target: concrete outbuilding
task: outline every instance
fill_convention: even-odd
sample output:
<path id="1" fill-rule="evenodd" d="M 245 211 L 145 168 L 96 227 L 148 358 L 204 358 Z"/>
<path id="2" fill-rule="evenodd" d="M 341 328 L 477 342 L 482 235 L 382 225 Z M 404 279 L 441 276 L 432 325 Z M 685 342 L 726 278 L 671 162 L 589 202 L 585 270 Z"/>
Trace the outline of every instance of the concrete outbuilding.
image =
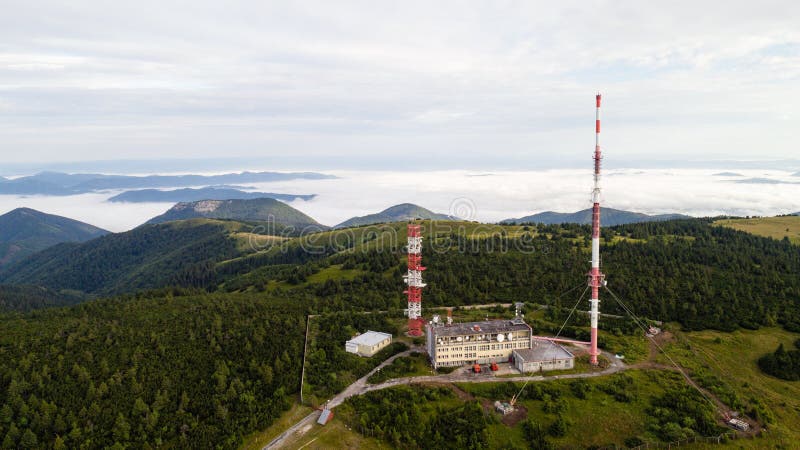
<path id="1" fill-rule="evenodd" d="M 392 335 L 387 333 L 372 331 L 368 331 L 355 337 L 345 342 L 345 349 L 347 352 L 357 354 L 366 357 L 370 357 L 393 342 L 392 341 Z"/>
<path id="2" fill-rule="evenodd" d="M 513 351 L 514 365 L 521 373 L 529 373 L 543 371 L 572 369 L 574 366 L 574 356 L 562 346 L 553 342 L 533 339 L 531 348 L 517 350 Z"/>

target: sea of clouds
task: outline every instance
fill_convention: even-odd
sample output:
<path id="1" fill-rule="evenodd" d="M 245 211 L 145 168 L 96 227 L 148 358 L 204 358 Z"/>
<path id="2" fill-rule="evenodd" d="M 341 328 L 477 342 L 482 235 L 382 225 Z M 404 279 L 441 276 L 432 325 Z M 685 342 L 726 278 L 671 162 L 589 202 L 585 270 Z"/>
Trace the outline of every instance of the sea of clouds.
<path id="1" fill-rule="evenodd" d="M 590 207 L 591 170 L 560 169 L 532 171 L 490 171 L 484 172 L 460 170 L 418 172 L 388 171 L 330 171 L 340 178 L 321 180 L 295 180 L 247 185 L 253 190 L 297 194 L 318 194 L 310 201 L 297 200 L 289 204 L 326 225 L 335 225 L 351 217 L 374 213 L 399 203 L 413 203 L 437 212 L 450 214 L 471 220 L 494 222 L 545 211 L 572 212 Z M 726 169 L 621 169 L 607 171 L 602 178 L 603 206 L 651 214 L 680 213 L 695 216 L 735 215 L 740 216 L 785 214 L 800 211 L 800 183 L 800 178 L 787 171 L 735 170 L 740 176 L 719 176 Z M 128 230 L 169 209 L 171 203 L 112 203 L 105 200 L 121 191 L 97 193 L 62 197 L 40 196 L 0 196 L 0 214 L 18 207 L 26 207 L 79 220 L 116 232 Z M 779 182 L 775 184 L 735 182 L 752 178 L 767 179 Z"/>

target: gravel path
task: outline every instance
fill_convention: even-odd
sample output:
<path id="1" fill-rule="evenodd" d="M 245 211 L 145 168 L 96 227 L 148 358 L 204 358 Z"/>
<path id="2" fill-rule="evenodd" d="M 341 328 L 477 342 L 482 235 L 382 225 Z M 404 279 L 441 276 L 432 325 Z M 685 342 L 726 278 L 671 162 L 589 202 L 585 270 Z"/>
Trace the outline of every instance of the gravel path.
<path id="1" fill-rule="evenodd" d="M 445 375 L 408 377 L 388 380 L 379 384 L 371 385 L 366 381 L 373 373 L 389 364 L 399 357 L 424 350 L 420 348 L 412 348 L 389 358 L 364 376 L 350 385 L 343 391 L 332 398 L 329 403 L 329 407 L 333 408 L 340 405 L 348 398 L 370 392 L 398 386 L 422 383 L 470 383 L 544 381 L 595 377 L 613 374 L 625 370 L 628 366 L 611 354 L 606 352 L 602 352 L 610 362 L 608 367 L 600 371 L 549 376 L 545 377 L 540 375 L 532 376 L 498 377 L 489 374 L 479 374 L 465 373 L 461 370 Z M 275 449 L 279 448 L 285 444 L 288 438 L 299 438 L 312 428 L 321 412 L 315 410 L 266 445 L 262 450 Z"/>

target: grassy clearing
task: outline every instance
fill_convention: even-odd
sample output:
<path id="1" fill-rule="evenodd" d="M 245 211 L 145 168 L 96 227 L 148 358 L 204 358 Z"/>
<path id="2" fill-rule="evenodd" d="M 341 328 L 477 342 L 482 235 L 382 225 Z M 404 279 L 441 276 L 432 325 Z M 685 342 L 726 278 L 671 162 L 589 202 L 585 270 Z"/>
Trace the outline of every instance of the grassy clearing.
<path id="1" fill-rule="evenodd" d="M 342 264 L 332 265 L 317 272 L 307 277 L 306 281 L 300 285 L 323 283 L 328 280 L 352 280 L 357 276 L 363 272 L 356 269 L 342 269 Z"/>
<path id="2" fill-rule="evenodd" d="M 788 382 L 764 374 L 757 366 L 757 359 L 765 353 L 773 352 L 780 342 L 789 347 L 800 335 L 777 328 L 764 328 L 758 331 L 742 330 L 731 333 L 708 331 L 686 333 L 676 332 L 677 340 L 665 347 L 669 355 L 681 365 L 690 369 L 693 373 L 708 374 L 722 381 L 725 387 L 731 390 L 743 405 L 742 411 L 750 416 L 762 414 L 767 421 L 767 431 L 763 438 L 751 441 L 736 441 L 736 447 L 751 448 L 795 448 L 800 439 L 800 382 Z M 669 363 L 663 356 L 659 356 L 659 361 Z"/>
<path id="3" fill-rule="evenodd" d="M 236 240 L 237 250 L 244 253 L 248 252 L 252 252 L 265 250 L 288 239 L 284 237 L 244 232 L 233 232 L 230 236 Z"/>
<path id="4" fill-rule="evenodd" d="M 726 219 L 715 221 L 714 225 L 723 226 L 761 236 L 768 237 L 779 240 L 788 237 L 791 242 L 800 246 L 800 216 L 783 216 L 779 217 L 771 217 L 744 219 Z"/>
<path id="5" fill-rule="evenodd" d="M 648 409 L 652 399 L 663 394 L 670 386 L 679 386 L 682 382 L 676 374 L 649 370 L 630 370 L 623 375 L 586 379 L 590 387 L 584 399 L 576 398 L 571 392 L 572 380 L 559 380 L 529 384 L 526 390 L 543 389 L 545 399 L 527 399 L 524 391 L 518 404 L 527 409 L 527 417 L 547 428 L 556 420 L 557 413 L 553 412 L 553 402 L 559 403 L 558 407 L 568 422 L 567 433 L 562 437 L 552 439 L 557 448 L 585 448 L 591 446 L 604 446 L 623 445 L 626 438 L 637 436 L 651 442 L 658 439 L 647 431 Z M 524 448 L 526 442 L 521 423 L 511 427 L 497 423 L 489 428 L 491 448 Z M 620 402 L 602 390 L 603 386 L 616 377 L 629 376 L 633 381 L 632 387 L 634 394 L 629 402 Z M 478 398 L 492 403 L 496 400 L 509 400 L 497 397 L 498 387 L 488 384 L 458 384 L 461 388 Z M 517 382 L 512 389 L 506 387 L 506 391 L 513 391 L 523 386 Z"/>
<path id="6" fill-rule="evenodd" d="M 259 450 L 280 434 L 307 415 L 313 410 L 309 407 L 294 402 L 293 406 L 268 428 L 262 431 L 254 433 L 247 437 L 241 447 L 241 450 Z"/>
<path id="7" fill-rule="evenodd" d="M 602 344 L 601 348 L 606 351 L 624 356 L 624 361 L 629 364 L 646 360 L 649 354 L 649 350 L 647 338 L 641 332 L 634 335 L 613 334 L 602 330 L 599 333 L 599 339 Z"/>
<path id="8" fill-rule="evenodd" d="M 389 444 L 373 438 L 366 437 L 352 430 L 341 420 L 335 415 L 333 420 L 325 426 L 321 426 L 315 423 L 311 427 L 302 437 L 287 440 L 283 448 L 291 449 L 316 450 L 328 450 L 341 448 L 367 450 L 389 449 L 394 448 Z"/>
<path id="9" fill-rule="evenodd" d="M 414 352 L 410 355 L 397 358 L 389 365 L 377 371 L 367 379 L 367 383 L 376 384 L 391 379 L 404 377 L 430 375 L 434 374 L 428 361 L 427 353 Z"/>

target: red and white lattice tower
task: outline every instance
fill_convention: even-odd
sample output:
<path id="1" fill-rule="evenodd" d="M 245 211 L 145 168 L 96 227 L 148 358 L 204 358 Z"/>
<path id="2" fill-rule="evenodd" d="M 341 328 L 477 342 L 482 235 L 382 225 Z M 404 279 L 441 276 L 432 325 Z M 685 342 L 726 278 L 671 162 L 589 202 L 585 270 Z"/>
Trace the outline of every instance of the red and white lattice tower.
<path id="1" fill-rule="evenodd" d="M 423 324 L 421 302 L 422 290 L 426 285 L 422 279 L 422 271 L 426 270 L 421 264 L 422 257 L 421 253 L 422 245 L 422 238 L 420 230 L 420 225 L 409 223 L 407 229 L 407 238 L 408 270 L 404 280 L 408 286 L 407 290 L 403 292 L 407 294 L 408 302 L 408 334 L 411 336 L 421 336 Z"/>
<path id="2" fill-rule="evenodd" d="M 600 196 L 601 190 L 600 185 L 601 157 L 601 150 L 599 142 L 600 130 L 600 116 L 601 96 L 598 92 L 596 96 L 596 144 L 594 156 L 594 185 L 592 193 L 593 208 L 592 213 L 592 246 L 591 269 L 588 275 L 588 283 L 591 288 L 590 309 L 591 330 L 590 363 L 594 365 L 598 364 L 597 357 L 599 353 L 597 345 L 598 333 L 599 299 L 599 289 L 604 283 L 604 276 L 600 270 Z"/>

